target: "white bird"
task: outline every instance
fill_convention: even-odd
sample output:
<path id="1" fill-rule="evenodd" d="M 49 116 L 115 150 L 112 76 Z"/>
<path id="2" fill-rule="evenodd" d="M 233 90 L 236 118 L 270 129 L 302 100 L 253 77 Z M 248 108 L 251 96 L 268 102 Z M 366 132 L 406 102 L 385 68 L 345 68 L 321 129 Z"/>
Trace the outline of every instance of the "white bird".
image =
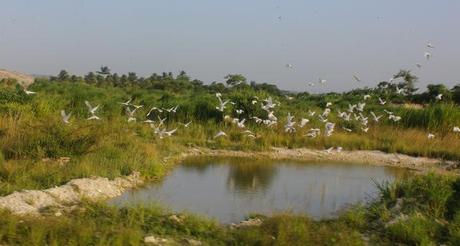
<path id="1" fill-rule="evenodd" d="M 270 111 L 268 114 L 268 118 L 271 122 L 272 121 L 276 122 L 278 120 L 276 116 L 275 116 L 273 111 Z"/>
<path id="2" fill-rule="evenodd" d="M 155 122 L 152 120 L 148 119 L 143 122 L 145 123 L 152 124 Z"/>
<path id="3" fill-rule="evenodd" d="M 258 104 L 257 103 L 258 101 L 257 100 L 253 100 L 251 101 L 252 105 Z"/>
<path id="4" fill-rule="evenodd" d="M 308 86 L 313 87 L 315 84 L 311 82 L 310 83 L 309 81 Z"/>
<path id="5" fill-rule="evenodd" d="M 151 113 L 155 110 L 159 112 L 160 113 L 164 112 L 163 111 L 162 109 L 156 107 L 152 107 L 147 114 L 147 117 L 150 116 Z"/>
<path id="6" fill-rule="evenodd" d="M 160 130 L 156 130 L 156 132 L 159 136 L 161 140 L 162 139 L 166 136 L 170 137 L 168 136 L 170 136 L 177 131 L 177 128 L 169 131 L 166 130 L 166 128 Z"/>
<path id="7" fill-rule="evenodd" d="M 168 109 L 166 109 L 164 110 L 170 113 L 176 113 L 177 109 L 178 109 L 179 105 L 177 105 Z"/>
<path id="8" fill-rule="evenodd" d="M 361 82 L 361 80 L 358 76 L 354 75 L 353 74 L 353 79 L 357 82 Z"/>
<path id="9" fill-rule="evenodd" d="M 292 117 L 290 113 L 288 113 L 287 120 L 287 122 L 284 127 L 285 128 L 285 132 L 289 133 L 293 133 L 297 131 L 296 130 L 294 127 L 294 125 L 297 123 L 293 121 L 294 117 L 293 115 Z"/>
<path id="10" fill-rule="evenodd" d="M 220 96 L 217 97 L 219 101 L 219 106 L 216 107 L 216 109 L 222 112 L 223 112 L 226 107 L 225 105 L 231 101 L 229 100 L 223 101 Z M 218 94 L 220 94 L 219 92 Z"/>
<path id="11" fill-rule="evenodd" d="M 327 118 L 329 115 L 331 111 L 331 109 L 329 108 L 325 108 L 325 109 L 321 116 Z"/>
<path id="12" fill-rule="evenodd" d="M 70 123 L 69 120 L 72 114 L 71 112 L 68 114 L 66 114 L 65 110 L 61 110 L 61 115 L 62 119 L 65 124 L 69 124 Z"/>
<path id="13" fill-rule="evenodd" d="M 352 129 L 344 127 L 342 127 L 343 129 L 344 130 L 348 132 L 352 132 Z"/>
<path id="14" fill-rule="evenodd" d="M 213 138 L 215 139 L 220 137 L 227 136 L 227 134 L 225 132 L 221 131 L 219 131 Z"/>
<path id="15" fill-rule="evenodd" d="M 349 104 L 348 107 L 347 111 L 351 113 L 353 113 L 355 108 L 357 107 L 357 105 L 353 105 Z"/>
<path id="16" fill-rule="evenodd" d="M 401 120 L 402 118 L 400 116 L 396 116 L 392 114 L 390 116 L 389 114 L 389 119 L 395 121 L 393 122 L 397 122 Z"/>
<path id="17" fill-rule="evenodd" d="M 427 47 L 430 48 L 435 48 L 431 42 L 428 42 Z"/>
<path id="18" fill-rule="evenodd" d="M 427 60 L 429 60 L 432 56 L 433 55 L 429 52 L 425 52 L 424 55 Z"/>
<path id="19" fill-rule="evenodd" d="M 293 65 L 291 64 L 286 64 L 286 67 L 290 69 L 293 69 Z"/>
<path id="20" fill-rule="evenodd" d="M 135 121 L 136 121 L 136 119 L 134 115 L 137 109 L 138 108 L 136 108 L 132 110 L 128 107 L 126 108 L 126 112 L 128 116 L 128 122 Z"/>
<path id="21" fill-rule="evenodd" d="M 92 105 L 87 101 L 85 101 L 85 103 L 87 107 L 89 112 L 93 115 L 95 114 L 99 107 L 99 105 L 98 105 L 94 107 L 92 107 Z"/>
<path id="22" fill-rule="evenodd" d="M 93 114 L 88 118 L 86 119 L 88 120 L 100 120 L 100 118 L 94 114 Z"/>
<path id="23" fill-rule="evenodd" d="M 278 104 L 274 103 L 272 97 L 270 97 L 264 100 L 265 103 L 266 104 L 262 106 L 262 110 L 263 109 L 267 111 L 270 111 L 268 110 L 275 108 L 277 105 Z"/>
<path id="24" fill-rule="evenodd" d="M 319 78 L 319 82 L 320 84 L 324 84 L 328 81 L 327 80 Z"/>
<path id="25" fill-rule="evenodd" d="M 366 133 L 367 133 L 369 129 L 367 126 L 366 128 L 362 127 L 361 130 Z"/>
<path id="26" fill-rule="evenodd" d="M 159 124 L 158 126 L 162 126 L 166 120 L 167 118 L 166 117 L 164 118 L 163 119 L 158 116 Z"/>
<path id="27" fill-rule="evenodd" d="M 143 107 L 143 105 L 133 105 L 135 104 L 132 105 L 135 109 L 139 109 Z"/>
<path id="28" fill-rule="evenodd" d="M 252 117 L 251 119 L 255 120 L 256 124 L 257 122 L 258 124 L 262 122 L 262 119 L 258 117 L 254 117 L 256 116 Z"/>
<path id="29" fill-rule="evenodd" d="M 371 98 L 371 96 L 367 94 L 366 95 L 365 94 L 363 98 L 365 99 L 363 100 L 366 100 Z"/>
<path id="30" fill-rule="evenodd" d="M 334 130 L 335 126 L 335 124 L 330 122 L 326 122 L 325 127 L 325 132 L 326 136 L 329 136 L 327 137 L 331 136 Z"/>
<path id="31" fill-rule="evenodd" d="M 334 148 L 335 147 L 331 147 L 325 150 L 327 153 L 332 153 L 332 152 Z"/>
<path id="32" fill-rule="evenodd" d="M 443 94 L 439 94 L 436 96 L 436 100 L 442 100 L 442 98 Z"/>
<path id="33" fill-rule="evenodd" d="M 326 105 L 326 107 L 328 107 L 332 106 L 332 103 L 331 102 L 327 102 Z"/>
<path id="34" fill-rule="evenodd" d="M 363 112 L 364 110 L 364 106 L 365 108 L 366 103 L 358 103 L 356 109 L 358 110 L 356 111 Z"/>
<path id="35" fill-rule="evenodd" d="M 405 93 L 406 89 L 404 87 L 400 88 L 397 86 L 396 87 L 396 92 L 397 94 L 406 95 L 406 91 Z"/>
<path id="36" fill-rule="evenodd" d="M 385 105 L 386 103 L 387 102 L 379 97 L 378 99 L 379 101 L 380 106 L 381 105 Z"/>
<path id="37" fill-rule="evenodd" d="M 337 149 L 336 149 L 339 154 L 343 149 L 342 147 L 338 146 Z"/>
<path id="38" fill-rule="evenodd" d="M 303 128 L 308 122 L 309 124 L 309 119 L 303 118 L 302 117 L 300 124 L 300 128 Z"/>
<path id="39" fill-rule="evenodd" d="M 129 106 L 132 100 L 132 99 L 131 97 L 128 101 L 120 103 L 121 104 L 125 106 Z"/>
<path id="40" fill-rule="evenodd" d="M 27 95 L 31 95 L 36 94 L 36 92 L 25 89 L 24 91 L 26 94 Z"/>
<path id="41" fill-rule="evenodd" d="M 309 115 L 309 116 L 313 117 L 316 113 L 316 111 L 311 111 L 310 109 L 308 113 Z"/>
<path id="42" fill-rule="evenodd" d="M 372 115 L 373 119 L 375 122 L 379 122 L 380 118 L 384 115 L 380 115 L 378 116 L 372 111 L 369 113 Z"/>
<path id="43" fill-rule="evenodd" d="M 246 127 L 245 124 L 244 125 L 246 119 L 242 119 L 242 120 L 235 119 L 236 121 L 237 127 L 240 128 L 245 128 Z"/>
<path id="44" fill-rule="evenodd" d="M 325 123 L 329 120 L 326 118 L 325 118 L 321 115 L 319 115 L 318 118 L 321 122 Z"/>
<path id="45" fill-rule="evenodd" d="M 188 128 L 192 122 L 192 121 L 187 122 L 189 123 L 179 123 L 182 125 L 186 128 Z"/>
<path id="46" fill-rule="evenodd" d="M 453 126 L 453 132 L 460 133 L 460 127 L 455 126 L 454 128 Z"/>
<path id="47" fill-rule="evenodd" d="M 429 133 L 427 137 L 429 138 L 427 139 L 431 139 L 435 138 L 435 135 L 431 133 Z"/>
<path id="48" fill-rule="evenodd" d="M 244 111 L 241 109 L 237 109 L 236 112 L 238 114 L 242 114 Z"/>
<path id="49" fill-rule="evenodd" d="M 318 136 L 316 135 L 319 135 L 321 131 L 320 130 L 319 128 L 311 128 L 307 133 L 305 136 L 307 136 L 311 138 L 314 138 Z"/>
<path id="50" fill-rule="evenodd" d="M 420 68 L 418 69 L 422 68 L 422 65 L 420 63 L 416 63 L 417 68 Z"/>

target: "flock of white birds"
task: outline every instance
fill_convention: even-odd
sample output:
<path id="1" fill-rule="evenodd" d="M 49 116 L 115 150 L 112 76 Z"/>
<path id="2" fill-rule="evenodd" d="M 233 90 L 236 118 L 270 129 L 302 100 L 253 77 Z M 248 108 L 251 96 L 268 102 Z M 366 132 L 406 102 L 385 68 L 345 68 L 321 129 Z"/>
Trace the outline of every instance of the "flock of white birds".
<path id="1" fill-rule="evenodd" d="M 355 104 L 349 104 L 346 110 L 337 109 L 337 119 L 347 122 L 356 122 L 360 127 L 360 131 L 367 133 L 369 129 L 369 118 L 373 123 L 378 123 L 384 117 L 393 122 L 399 122 L 401 117 L 387 110 L 383 109 L 382 114 L 378 115 L 372 111 L 365 113 L 366 102 L 373 99 L 371 95 L 364 95 L 363 100 Z M 233 118 L 229 115 L 224 115 L 224 120 L 233 124 L 240 129 L 245 136 L 249 138 L 257 138 L 258 136 L 246 127 L 245 123 L 250 120 L 254 121 L 256 124 L 271 127 L 278 125 L 278 119 L 275 115 L 275 108 L 280 105 L 279 101 L 274 101 L 271 97 L 261 100 L 255 96 L 250 100 L 253 105 L 260 104 L 261 108 L 267 113 L 265 117 L 257 116 L 252 116 L 248 118 Z M 294 121 L 295 117 L 289 113 L 284 126 L 284 131 L 288 134 L 292 134 L 296 133 L 298 129 L 306 127 L 315 117 L 324 124 L 323 130 L 326 137 L 331 136 L 335 131 L 336 123 L 329 120 L 332 110 L 333 103 L 327 102 L 322 112 L 308 111 L 308 117 L 304 118 L 300 118 L 299 122 Z M 161 119 L 160 115 L 165 112 L 172 114 L 177 112 L 179 105 L 169 108 L 164 108 L 152 107 L 148 112 L 145 117 L 144 123 L 148 123 L 160 139 L 171 136 L 177 132 L 178 128 L 167 130 L 165 125 L 166 117 Z M 124 107 L 127 117 L 127 122 L 137 122 L 136 112 L 144 105 L 136 105 L 132 103 L 132 98 L 127 101 L 119 103 Z M 216 97 L 218 101 L 216 108 L 219 112 L 224 112 L 228 104 L 235 105 L 235 103 L 229 100 L 223 100 L 221 93 L 216 93 Z M 89 116 L 86 120 L 100 120 L 100 117 L 96 115 L 100 105 L 94 106 L 89 102 L 85 101 L 88 110 Z M 322 134 L 321 128 L 316 127 L 311 127 L 305 132 L 304 137 L 315 138 Z M 72 113 L 67 113 L 62 109 L 61 114 L 62 120 L 65 124 L 69 124 Z M 212 137 L 215 139 L 228 136 L 224 131 L 220 130 Z M 396 93 L 402 95 L 407 95 L 406 89 L 396 86 Z M 384 106 L 388 102 L 378 96 L 377 103 Z M 423 54 L 427 60 L 431 59 L 432 53 L 427 51 Z M 236 115 L 243 115 L 244 109 L 234 109 Z M 178 123 L 187 129 L 192 123 L 191 121 L 187 123 Z M 23 91 L 28 95 L 32 95 L 37 93 L 26 89 Z M 357 82 L 361 82 L 361 79 L 356 75 L 352 75 L 353 79 Z M 454 126 L 453 132 L 460 133 L 460 127 Z M 427 138 L 431 139 L 435 138 L 434 133 L 428 133 Z M 342 130 L 346 132 L 353 132 L 350 128 L 342 127 Z M 320 78 L 318 84 L 325 84 L 327 80 Z M 434 45 L 428 42 L 427 47 L 434 50 Z M 156 112 L 158 120 L 153 120 L 152 114 Z M 435 99 L 441 101 L 443 95 L 439 94 Z M 290 69 L 295 68 L 291 63 L 285 66 Z M 329 153 L 334 150 L 334 146 L 326 150 Z M 395 77 L 389 79 L 389 83 L 394 83 Z M 339 146 L 335 150 L 339 152 L 343 149 Z M 416 66 L 421 69 L 421 64 L 417 63 Z M 308 86 L 314 86 L 314 83 L 308 83 Z M 288 100 L 293 100 L 293 97 L 287 97 Z"/>

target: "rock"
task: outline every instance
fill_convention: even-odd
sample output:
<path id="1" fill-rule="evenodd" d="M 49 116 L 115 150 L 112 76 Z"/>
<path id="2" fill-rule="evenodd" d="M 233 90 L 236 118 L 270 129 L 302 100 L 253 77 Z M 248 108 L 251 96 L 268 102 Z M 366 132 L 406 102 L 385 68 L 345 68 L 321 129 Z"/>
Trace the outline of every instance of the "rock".
<path id="1" fill-rule="evenodd" d="M 137 172 L 131 175 L 123 178 L 117 178 L 114 180 L 109 180 L 105 178 L 98 177 L 77 179 L 73 180 L 62 186 L 44 190 L 28 190 L 19 192 L 15 192 L 5 197 L 0 197 L 0 209 L 6 209 L 15 214 L 24 215 L 22 214 L 40 215 L 41 211 L 47 208 L 52 207 L 63 209 L 79 203 L 81 199 L 98 200 L 112 198 L 120 195 L 128 189 L 133 188 L 143 183 L 143 180 Z"/>
<path id="2" fill-rule="evenodd" d="M 169 241 L 168 239 L 156 237 L 154 236 L 146 236 L 144 239 L 144 243 L 150 245 L 166 245 Z"/>
<path id="3" fill-rule="evenodd" d="M 249 219 L 241 222 L 237 224 L 232 224 L 231 228 L 237 228 L 235 229 L 241 228 L 253 226 L 259 226 L 263 223 L 262 219 L 258 218 L 254 218 L 256 219 Z"/>

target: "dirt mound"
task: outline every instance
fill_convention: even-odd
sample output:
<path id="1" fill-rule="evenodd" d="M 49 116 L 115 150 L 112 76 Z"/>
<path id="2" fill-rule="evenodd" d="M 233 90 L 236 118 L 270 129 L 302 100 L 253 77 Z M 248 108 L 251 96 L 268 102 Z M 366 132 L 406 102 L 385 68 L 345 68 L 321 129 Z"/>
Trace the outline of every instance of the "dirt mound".
<path id="1" fill-rule="evenodd" d="M 34 81 L 34 77 L 32 76 L 17 72 L 13 71 L 9 71 L 4 69 L 0 69 L 0 80 L 3 79 L 16 79 L 22 86 L 26 87 L 33 83 Z"/>
<path id="2" fill-rule="evenodd" d="M 144 182 L 138 173 L 134 173 L 129 176 L 112 180 L 105 178 L 98 177 L 77 179 L 73 180 L 62 186 L 44 190 L 28 190 L 14 193 L 4 197 L 0 197 L 0 209 L 6 209 L 16 214 L 24 214 L 39 215 L 44 210 L 51 207 L 58 208 L 64 208 L 74 204 L 78 204 L 82 199 L 97 200 L 109 199 L 120 195 L 128 189 L 136 187 Z"/>

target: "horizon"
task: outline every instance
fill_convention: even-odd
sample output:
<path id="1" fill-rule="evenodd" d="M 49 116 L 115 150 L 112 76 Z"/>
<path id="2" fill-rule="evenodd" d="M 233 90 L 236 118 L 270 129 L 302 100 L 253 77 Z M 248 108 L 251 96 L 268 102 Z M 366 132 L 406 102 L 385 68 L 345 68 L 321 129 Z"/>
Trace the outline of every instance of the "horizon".
<path id="1" fill-rule="evenodd" d="M 145 0 L 134 3 L 119 1 L 97 1 L 62 2 L 48 0 L 39 2 L 29 1 L 10 1 L 4 4 L 5 14 L 0 17 L 0 68 L 38 75 L 56 75 L 62 68 L 72 74 L 83 75 L 90 71 L 95 71 L 103 65 L 118 73 L 136 72 L 140 76 L 147 77 L 153 73 L 186 71 L 188 75 L 209 84 L 214 81 L 222 82 L 227 74 L 243 74 L 250 81 L 273 84 L 286 91 L 306 91 L 311 93 L 340 92 L 367 86 L 372 88 L 382 81 L 386 81 L 401 69 L 411 70 L 420 79 L 416 86 L 422 90 L 429 84 L 444 83 L 450 88 L 460 83 L 457 68 L 460 63 L 460 34 L 455 31 L 455 23 L 460 23 L 460 16 L 456 15 L 460 7 L 460 3 L 453 1 L 440 2 L 424 1 L 391 1 L 383 3 L 371 3 L 361 0 L 344 3 L 336 1 L 316 3 L 267 1 L 220 3 L 209 1 L 187 2 L 175 1 L 157 1 L 153 3 Z M 312 82 L 316 84 L 320 77 L 328 81 L 325 86 L 308 87 L 307 83 Z M 427 50 L 434 54 L 428 62 L 423 56 Z M 353 75 L 360 77 L 363 82 L 354 82 Z M 425 46 L 430 42 L 434 43 L 434 50 Z M 416 62 L 423 64 L 421 69 L 415 67 Z M 286 64 L 293 64 L 293 69 L 286 68 Z"/>

